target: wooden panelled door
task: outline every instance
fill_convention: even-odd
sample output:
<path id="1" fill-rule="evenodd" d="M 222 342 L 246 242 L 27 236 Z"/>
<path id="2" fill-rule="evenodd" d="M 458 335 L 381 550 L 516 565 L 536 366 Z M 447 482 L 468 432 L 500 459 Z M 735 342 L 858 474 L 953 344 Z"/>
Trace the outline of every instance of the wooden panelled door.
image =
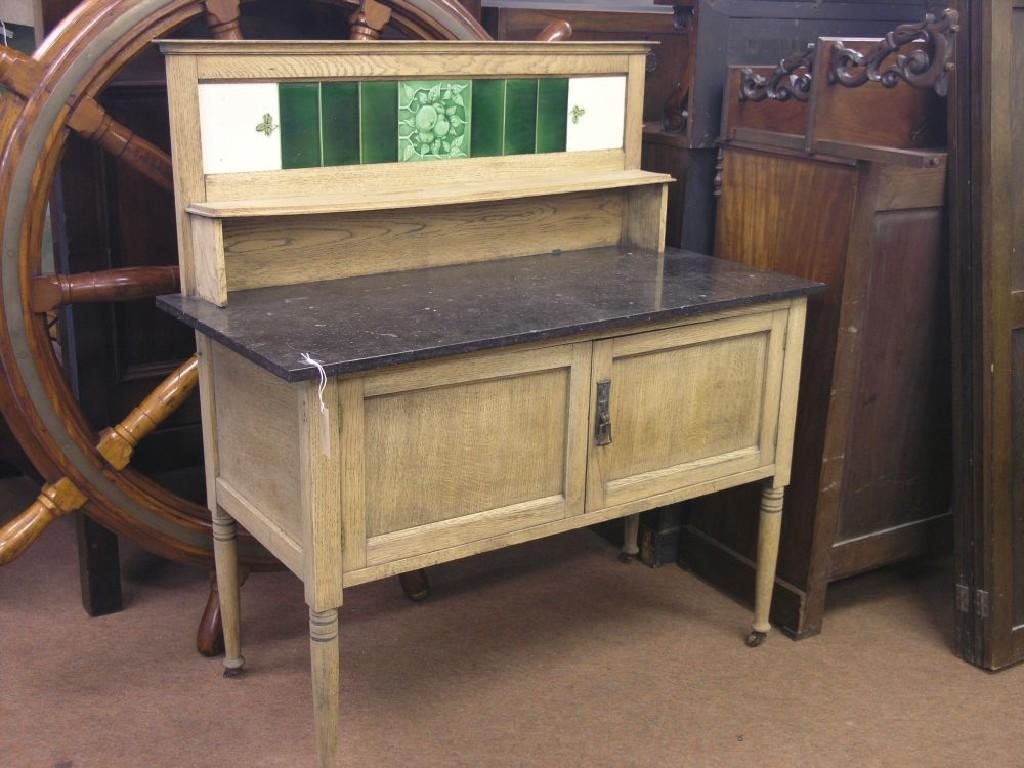
<path id="1" fill-rule="evenodd" d="M 951 103 L 954 155 L 951 208 L 951 245 L 953 284 L 955 390 L 954 446 L 957 452 L 953 510 L 957 521 L 956 572 L 956 647 L 963 659 L 988 669 L 997 669 L 1024 659 L 1024 93 L 1024 0 L 959 0 L 963 33 L 958 42 L 956 85 Z"/>

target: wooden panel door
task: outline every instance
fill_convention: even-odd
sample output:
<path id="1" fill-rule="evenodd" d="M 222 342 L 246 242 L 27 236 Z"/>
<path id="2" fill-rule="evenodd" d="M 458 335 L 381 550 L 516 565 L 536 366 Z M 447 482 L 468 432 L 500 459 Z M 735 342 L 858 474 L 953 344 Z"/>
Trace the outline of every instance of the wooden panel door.
<path id="1" fill-rule="evenodd" d="M 583 513 L 583 502 L 591 344 L 587 342 L 532 350 L 494 354 L 401 369 L 341 382 L 344 466 L 342 505 L 348 531 L 365 528 L 365 535 L 352 537 L 346 549 L 346 569 L 383 564 Z M 365 540 L 365 552 L 358 552 L 359 540 Z"/>
<path id="2" fill-rule="evenodd" d="M 954 157 L 952 224 L 955 404 L 954 425 L 954 511 L 956 522 L 956 647 L 963 659 L 992 670 L 1024 659 L 1024 188 L 1024 100 L 1019 89 L 1024 75 L 1024 0 L 962 0 L 958 4 L 965 33 L 958 40 L 956 79 L 951 105 Z"/>
<path id="3" fill-rule="evenodd" d="M 588 468 L 587 510 L 594 511 L 654 497 L 664 504 L 684 499 L 689 486 L 767 468 L 763 476 L 770 475 L 774 459 L 784 340 L 788 311 L 784 309 L 664 330 L 631 335 L 595 342 L 591 409 L 595 423 Z M 606 409 L 608 427 L 601 438 L 597 423 Z M 607 408 L 600 402 L 607 396 Z"/>

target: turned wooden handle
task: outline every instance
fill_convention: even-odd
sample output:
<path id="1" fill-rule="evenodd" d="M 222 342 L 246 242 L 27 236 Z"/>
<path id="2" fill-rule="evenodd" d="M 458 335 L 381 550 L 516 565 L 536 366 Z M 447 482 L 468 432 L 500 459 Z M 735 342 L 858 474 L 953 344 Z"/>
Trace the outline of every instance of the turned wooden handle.
<path id="1" fill-rule="evenodd" d="M 86 138 L 96 141 L 107 151 L 166 189 L 173 190 L 173 170 L 170 156 L 152 143 L 140 137 L 128 128 L 110 117 L 94 99 L 85 96 L 79 103 L 69 118 L 68 123 L 71 128 Z"/>
<path id="2" fill-rule="evenodd" d="M 176 410 L 195 387 L 198 381 L 199 357 L 194 355 L 166 379 L 152 392 L 119 424 L 102 432 L 97 448 L 110 465 L 119 471 L 128 465 L 137 443 Z"/>
<path id="3" fill-rule="evenodd" d="M 31 307 L 34 312 L 46 312 L 67 304 L 140 299 L 180 291 L 180 275 L 178 266 L 157 266 L 153 267 L 133 267 L 92 272 L 38 275 L 32 279 L 31 296 Z"/>
<path id="4" fill-rule="evenodd" d="M 555 42 L 567 40 L 572 36 L 572 28 L 569 22 L 565 20 L 558 20 L 552 22 L 543 29 L 536 38 L 537 41 L 546 42 Z"/>
<path id="5" fill-rule="evenodd" d="M 239 40 L 243 39 L 240 26 L 240 0 L 205 0 L 207 11 L 207 23 L 211 33 L 216 38 L 222 40 Z"/>
<path id="6" fill-rule="evenodd" d="M 8 564 L 20 556 L 30 545 L 36 541 L 43 531 L 53 520 L 81 508 L 86 503 L 86 496 L 66 477 L 45 486 L 36 501 L 23 513 L 6 524 L 0 531 L 0 566 Z"/>
<path id="7" fill-rule="evenodd" d="M 173 176 L 170 156 L 154 145 L 138 136 L 125 126 L 112 119 L 92 97 L 85 96 L 78 102 L 68 120 L 68 125 L 74 130 L 87 138 L 98 141 L 104 148 L 165 188 L 173 191 Z M 0 83 L 22 98 L 27 99 L 39 84 L 45 72 L 43 65 L 28 55 L 14 49 L 0 47 Z"/>
<path id="8" fill-rule="evenodd" d="M 391 18 L 391 8 L 375 0 L 361 0 L 358 9 L 349 17 L 350 27 L 350 40 L 376 40 L 380 38 L 381 31 Z"/>

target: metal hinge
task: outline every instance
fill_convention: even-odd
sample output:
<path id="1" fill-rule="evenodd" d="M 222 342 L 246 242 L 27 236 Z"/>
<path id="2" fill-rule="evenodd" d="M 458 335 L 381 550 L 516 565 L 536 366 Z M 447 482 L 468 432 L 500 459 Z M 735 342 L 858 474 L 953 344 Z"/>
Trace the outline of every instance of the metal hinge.
<path id="1" fill-rule="evenodd" d="M 597 383 L 595 416 L 594 437 L 595 445 L 607 445 L 612 443 L 610 413 L 610 380 L 606 379 Z"/>
<path id="2" fill-rule="evenodd" d="M 969 587 L 964 584 L 957 584 L 955 588 L 955 607 L 957 611 L 965 613 L 970 612 L 971 602 L 971 593 Z M 975 591 L 974 601 L 976 614 L 983 619 L 988 619 L 990 609 L 989 592 L 980 589 Z"/>
<path id="3" fill-rule="evenodd" d="M 989 616 L 989 592 L 982 590 L 976 590 L 976 611 L 978 616 L 983 619 L 987 619 Z"/>
<path id="4" fill-rule="evenodd" d="M 957 611 L 967 613 L 970 608 L 970 592 L 969 587 L 965 584 L 957 584 L 955 588 L 955 606 Z"/>

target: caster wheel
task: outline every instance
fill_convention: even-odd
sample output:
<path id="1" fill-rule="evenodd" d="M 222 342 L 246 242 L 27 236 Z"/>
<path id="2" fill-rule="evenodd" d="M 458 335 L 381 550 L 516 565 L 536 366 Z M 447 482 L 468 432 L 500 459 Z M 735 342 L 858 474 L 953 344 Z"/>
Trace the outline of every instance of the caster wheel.
<path id="1" fill-rule="evenodd" d="M 243 672 L 243 668 L 239 667 L 240 668 L 225 668 L 223 672 L 223 677 L 228 678 L 237 678 L 242 676 Z"/>
<path id="2" fill-rule="evenodd" d="M 755 630 L 750 632 L 745 641 L 746 645 L 751 648 L 760 646 L 767 640 L 767 632 L 760 632 Z"/>
<path id="3" fill-rule="evenodd" d="M 638 555 L 626 553 L 625 551 L 619 553 L 618 557 L 619 561 L 625 564 L 628 564 L 636 560 Z"/>

